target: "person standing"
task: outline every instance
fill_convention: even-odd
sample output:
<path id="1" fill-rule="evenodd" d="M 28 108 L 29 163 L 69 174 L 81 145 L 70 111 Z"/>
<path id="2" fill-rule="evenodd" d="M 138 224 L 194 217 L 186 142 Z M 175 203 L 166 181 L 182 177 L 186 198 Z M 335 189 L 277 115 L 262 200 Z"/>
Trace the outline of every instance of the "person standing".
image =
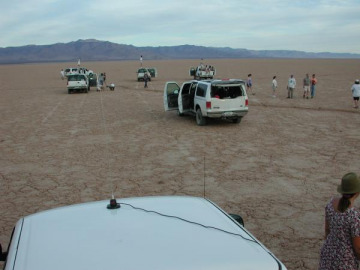
<path id="1" fill-rule="evenodd" d="M 277 84 L 276 76 L 273 76 L 272 84 L 273 96 L 275 99 L 276 95 L 276 90 L 278 85 Z"/>
<path id="2" fill-rule="evenodd" d="M 315 76 L 315 74 L 313 74 L 311 80 L 311 98 L 314 98 L 315 96 L 315 92 L 316 88 L 317 80 Z"/>
<path id="3" fill-rule="evenodd" d="M 251 91 L 252 95 L 256 95 L 255 94 L 252 89 L 252 83 L 253 85 L 252 78 L 252 74 L 248 74 L 246 85 L 247 87 L 247 92 L 250 93 Z"/>
<path id="4" fill-rule="evenodd" d="M 149 76 L 147 72 L 145 72 L 144 77 L 144 88 L 148 88 L 147 81 L 148 83 L 149 77 Z"/>
<path id="5" fill-rule="evenodd" d="M 305 78 L 303 80 L 303 88 L 304 92 L 303 94 L 303 98 L 305 98 L 309 99 L 310 89 L 310 81 L 309 74 L 306 74 Z"/>
<path id="6" fill-rule="evenodd" d="M 143 56 L 141 54 L 140 58 L 140 62 L 142 68 L 143 60 Z"/>
<path id="7" fill-rule="evenodd" d="M 354 106 L 354 108 L 359 108 L 360 89 L 360 86 L 358 78 L 353 85 L 351 89 L 353 98 Z"/>
<path id="8" fill-rule="evenodd" d="M 103 82 L 105 86 L 107 86 L 106 79 L 106 74 L 107 73 L 103 72 Z"/>
<path id="9" fill-rule="evenodd" d="M 61 78 L 63 81 L 65 77 L 65 73 L 63 69 L 62 68 L 60 74 L 61 72 Z"/>
<path id="10" fill-rule="evenodd" d="M 103 90 L 103 86 L 104 82 L 103 74 L 102 72 L 98 78 L 97 91 L 101 91 Z"/>
<path id="11" fill-rule="evenodd" d="M 296 81 L 293 75 L 292 74 L 288 80 L 287 91 L 288 89 L 288 97 L 286 98 L 290 98 L 293 99 L 294 91 L 296 85 Z"/>
<path id="12" fill-rule="evenodd" d="M 336 190 L 342 195 L 340 198 L 332 198 L 326 206 L 325 209 L 325 241 L 321 249 L 320 255 L 319 270 L 336 270 L 340 269 L 353 270 L 359 269 L 360 247 L 360 211 L 354 207 L 355 200 L 359 197 L 360 191 L 360 179 L 355 173 L 351 172 L 344 175 L 341 180 L 341 183 Z"/>

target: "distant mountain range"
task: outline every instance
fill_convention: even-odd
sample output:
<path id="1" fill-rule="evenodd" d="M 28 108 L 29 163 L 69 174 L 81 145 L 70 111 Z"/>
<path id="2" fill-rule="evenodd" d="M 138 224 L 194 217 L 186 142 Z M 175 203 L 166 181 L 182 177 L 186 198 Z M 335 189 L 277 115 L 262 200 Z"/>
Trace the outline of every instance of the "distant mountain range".
<path id="1" fill-rule="evenodd" d="M 245 58 L 346 58 L 351 59 L 356 58 L 360 58 L 360 54 L 323 52 L 319 53 L 314 53 L 301 51 L 279 50 L 259 50 L 237 49 L 226 47 L 210 47 L 190 45 L 149 47 L 136 47 L 132 45 L 126 45 L 92 39 L 88 39 L 65 43 L 58 43 L 50 45 L 30 45 L 18 47 L 12 47 L 0 48 L 0 64 L 29 63 L 78 61 L 79 57 L 83 61 L 103 61 L 132 60 L 139 59 L 141 54 L 148 60 L 175 59 L 199 59 L 203 58 L 210 59 L 230 58 L 234 59 Z"/>

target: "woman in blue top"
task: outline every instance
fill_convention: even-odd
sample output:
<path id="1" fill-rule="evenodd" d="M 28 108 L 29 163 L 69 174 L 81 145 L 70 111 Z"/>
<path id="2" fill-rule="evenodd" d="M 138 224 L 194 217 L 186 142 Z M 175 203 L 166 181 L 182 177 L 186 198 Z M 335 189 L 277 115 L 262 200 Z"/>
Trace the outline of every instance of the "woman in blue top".
<path id="1" fill-rule="evenodd" d="M 248 94 L 250 92 L 252 92 L 253 96 L 255 94 L 252 90 L 252 74 L 248 74 L 247 83 L 246 81 L 247 90 Z"/>

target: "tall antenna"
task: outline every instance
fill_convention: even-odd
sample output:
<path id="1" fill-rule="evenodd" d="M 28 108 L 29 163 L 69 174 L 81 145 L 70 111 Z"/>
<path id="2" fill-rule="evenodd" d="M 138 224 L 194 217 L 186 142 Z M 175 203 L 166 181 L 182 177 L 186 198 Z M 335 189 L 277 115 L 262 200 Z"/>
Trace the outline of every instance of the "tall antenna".
<path id="1" fill-rule="evenodd" d="M 206 196 L 206 192 L 205 194 L 206 190 L 205 187 L 206 183 L 205 181 L 206 177 L 205 172 L 205 155 L 204 153 L 203 160 L 203 195 L 204 199 Z"/>
<path id="2" fill-rule="evenodd" d="M 107 164 L 106 168 L 105 168 L 107 171 L 106 176 L 106 180 L 109 181 L 110 181 L 110 159 L 109 136 L 109 132 L 107 126 L 105 115 L 104 107 L 103 94 L 101 90 L 100 95 L 101 115 L 102 116 L 101 118 L 102 126 L 105 138 L 105 157 Z M 116 192 L 117 187 L 114 183 L 114 179 L 111 179 L 112 187 L 112 200 L 116 199 L 115 198 L 114 192 Z"/>

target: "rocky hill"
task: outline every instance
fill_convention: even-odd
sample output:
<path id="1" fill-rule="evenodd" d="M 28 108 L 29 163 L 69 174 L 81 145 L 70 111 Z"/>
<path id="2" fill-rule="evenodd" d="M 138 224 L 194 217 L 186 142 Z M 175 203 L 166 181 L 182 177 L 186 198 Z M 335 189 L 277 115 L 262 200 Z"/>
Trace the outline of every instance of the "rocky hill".
<path id="1" fill-rule="evenodd" d="M 137 47 L 130 45 L 119 44 L 106 41 L 100 41 L 92 39 L 88 39 L 65 43 L 58 43 L 50 45 L 30 45 L 18 47 L 12 47 L 0 48 L 0 64 L 22 63 L 41 62 L 58 62 L 75 61 L 79 58 L 84 61 L 105 61 L 128 60 L 139 59 L 140 55 L 144 55 L 147 60 L 172 59 L 231 58 L 360 58 L 360 54 L 340 53 L 331 53 L 327 52 L 319 53 L 315 53 L 299 51 L 279 50 L 259 50 L 235 49 L 227 47 L 220 48 L 189 45 L 149 47 Z"/>

